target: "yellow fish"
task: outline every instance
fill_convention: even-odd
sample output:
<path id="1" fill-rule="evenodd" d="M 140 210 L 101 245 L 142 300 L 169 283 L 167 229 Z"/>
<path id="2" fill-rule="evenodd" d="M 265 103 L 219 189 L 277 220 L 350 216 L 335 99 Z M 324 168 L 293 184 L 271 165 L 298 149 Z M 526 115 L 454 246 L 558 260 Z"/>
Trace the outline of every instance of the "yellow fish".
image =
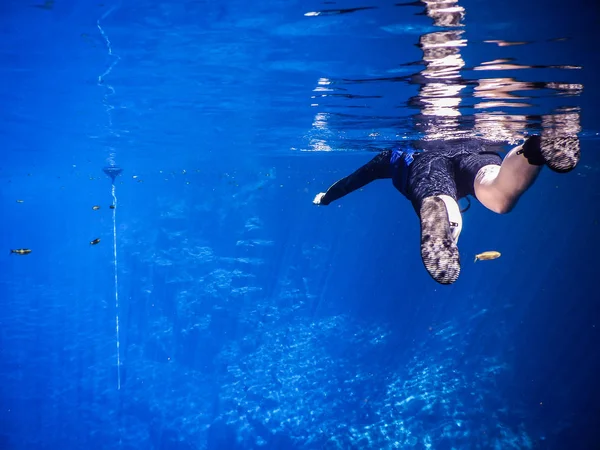
<path id="1" fill-rule="evenodd" d="M 475 255 L 475 258 L 474 263 L 478 260 L 491 260 L 499 258 L 501 255 L 501 253 L 497 251 L 486 251 Z"/>
<path id="2" fill-rule="evenodd" d="M 33 251 L 30 249 L 12 249 L 11 252 L 11 254 L 16 254 L 25 255 L 30 253 Z"/>

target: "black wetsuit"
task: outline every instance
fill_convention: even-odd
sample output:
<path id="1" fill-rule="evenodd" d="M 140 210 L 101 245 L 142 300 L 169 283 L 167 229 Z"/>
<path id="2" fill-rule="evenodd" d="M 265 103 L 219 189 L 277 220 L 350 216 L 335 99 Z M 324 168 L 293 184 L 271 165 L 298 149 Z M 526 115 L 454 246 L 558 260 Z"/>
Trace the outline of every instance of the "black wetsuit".
<path id="1" fill-rule="evenodd" d="M 422 152 L 414 153 L 414 160 L 410 165 L 395 168 L 392 163 L 392 150 L 386 150 L 380 153 L 370 161 L 350 175 L 340 180 L 330 187 L 320 201 L 325 206 L 377 179 L 391 178 L 395 187 L 409 199 L 418 213 L 423 199 L 437 195 L 448 195 L 457 201 L 468 195 L 474 195 L 474 180 L 479 170 L 486 165 L 501 165 L 502 157 L 494 150 L 499 150 L 493 146 L 477 140 L 461 140 L 459 141 L 442 141 L 420 142 L 414 146 Z M 400 179 L 403 175 L 406 182 L 402 190 Z"/>

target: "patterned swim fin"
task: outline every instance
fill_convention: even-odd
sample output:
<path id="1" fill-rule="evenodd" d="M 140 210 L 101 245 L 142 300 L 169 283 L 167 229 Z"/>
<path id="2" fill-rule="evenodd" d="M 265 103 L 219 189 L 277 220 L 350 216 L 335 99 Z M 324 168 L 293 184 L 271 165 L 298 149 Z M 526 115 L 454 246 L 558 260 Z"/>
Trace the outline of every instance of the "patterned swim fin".
<path id="1" fill-rule="evenodd" d="M 552 170 L 559 173 L 565 173 L 573 170 L 576 166 L 580 159 L 580 146 L 579 139 L 575 136 L 544 136 L 542 133 L 542 137 L 535 135 L 528 138 L 523 146 L 523 153 L 530 163 L 534 165 L 540 165 L 545 164 Z"/>
<path id="2" fill-rule="evenodd" d="M 545 138 L 542 134 L 541 145 L 541 153 L 548 167 L 555 172 L 564 173 L 571 171 L 575 168 L 580 159 L 580 145 L 579 140 L 576 136 L 554 137 Z"/>
<path id="3" fill-rule="evenodd" d="M 433 279 L 442 284 L 450 284 L 454 282 L 458 279 L 460 272 L 460 261 L 458 248 L 452 237 L 448 215 L 444 201 L 437 197 L 429 197 L 424 199 L 420 211 L 421 233 L 421 255 L 424 266 Z"/>

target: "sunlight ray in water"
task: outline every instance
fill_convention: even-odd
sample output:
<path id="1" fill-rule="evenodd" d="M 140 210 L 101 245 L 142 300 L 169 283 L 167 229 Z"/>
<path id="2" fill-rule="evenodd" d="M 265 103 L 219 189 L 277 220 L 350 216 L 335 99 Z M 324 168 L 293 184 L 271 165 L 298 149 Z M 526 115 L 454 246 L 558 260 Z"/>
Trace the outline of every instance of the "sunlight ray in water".
<path id="1" fill-rule="evenodd" d="M 116 361 L 117 381 L 117 390 L 121 390 L 121 360 L 119 314 L 119 299 L 117 247 L 117 231 L 116 222 L 117 200 L 115 183 L 115 179 L 123 170 L 115 166 L 116 153 L 114 148 L 110 146 L 107 161 L 111 166 L 104 168 L 104 172 L 112 179 L 111 193 L 113 200 L 112 216 L 113 234 L 113 254 L 114 276 L 115 312 Z M 118 137 L 118 134 L 114 132 L 114 128 L 112 112 L 114 108 L 110 101 L 110 97 L 115 94 L 115 90 L 113 86 L 106 81 L 106 77 L 110 75 L 116 65 L 119 61 L 120 57 L 114 54 L 112 44 L 108 36 L 102 27 L 101 22 L 117 9 L 113 6 L 106 11 L 96 22 L 99 31 L 105 43 L 109 60 L 109 64 L 102 74 L 98 76 L 98 85 L 104 88 L 103 103 L 108 119 L 107 129 L 111 136 Z"/>
<path id="2" fill-rule="evenodd" d="M 119 299 L 118 292 L 119 292 L 118 281 L 117 234 L 116 219 L 117 203 L 116 188 L 113 182 L 111 190 L 114 205 L 112 217 L 113 223 L 113 250 L 114 272 L 115 302 L 115 331 L 116 335 L 117 369 L 117 389 L 121 390 L 121 359 L 120 340 L 119 317 Z"/>

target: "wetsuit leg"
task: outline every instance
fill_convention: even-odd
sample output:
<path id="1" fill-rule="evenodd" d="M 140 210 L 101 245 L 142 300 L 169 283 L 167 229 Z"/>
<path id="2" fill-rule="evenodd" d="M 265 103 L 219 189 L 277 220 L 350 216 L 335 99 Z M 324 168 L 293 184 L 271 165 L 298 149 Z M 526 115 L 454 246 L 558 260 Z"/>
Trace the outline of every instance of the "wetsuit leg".
<path id="1" fill-rule="evenodd" d="M 408 195 L 420 218 L 421 230 L 421 255 L 424 266 L 430 275 L 438 282 L 442 284 L 450 284 L 457 280 L 460 273 L 460 264 L 458 248 L 452 234 L 452 229 L 450 216 L 455 204 L 460 223 L 462 223 L 457 203 L 457 191 L 452 160 L 445 152 L 432 151 L 420 154 L 410 166 L 408 181 Z"/>
<path id="2" fill-rule="evenodd" d="M 450 221 L 453 239 L 457 243 L 462 227 L 462 218 L 457 201 L 460 197 L 455 179 L 455 173 L 451 158 L 454 152 L 442 150 L 422 153 L 416 159 L 410 169 L 408 184 L 408 192 L 415 211 L 419 214 L 424 199 L 435 196 L 440 197 L 446 205 Z"/>
<path id="3" fill-rule="evenodd" d="M 423 201 L 426 198 L 438 195 L 447 195 L 451 197 L 455 200 L 458 200 L 458 192 L 454 177 L 454 169 L 451 158 L 446 155 L 446 152 L 436 151 L 429 151 L 419 154 L 409 168 L 408 185 L 407 190 L 415 211 L 419 212 Z"/>

